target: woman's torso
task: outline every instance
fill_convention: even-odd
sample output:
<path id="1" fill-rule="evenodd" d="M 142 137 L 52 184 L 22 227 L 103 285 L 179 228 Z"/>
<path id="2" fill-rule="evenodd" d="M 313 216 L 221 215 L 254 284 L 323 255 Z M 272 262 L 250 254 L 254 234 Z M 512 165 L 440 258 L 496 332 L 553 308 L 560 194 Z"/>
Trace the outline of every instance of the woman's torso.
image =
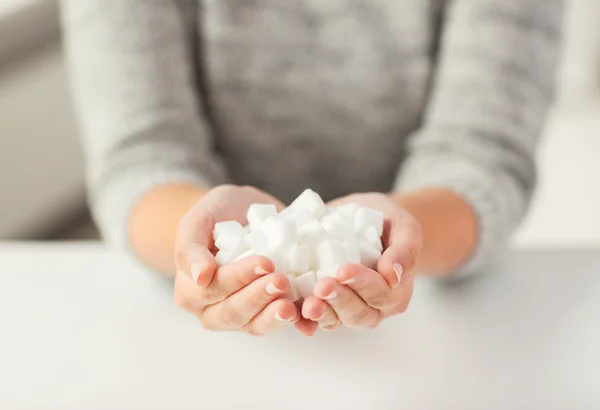
<path id="1" fill-rule="evenodd" d="M 390 189 L 406 150 L 406 138 L 420 125 L 432 74 L 432 62 L 437 40 L 439 0 L 293 0 L 199 0 L 190 2 L 190 25 L 198 35 L 199 93 L 207 109 L 217 145 L 227 164 L 231 176 L 236 183 L 259 186 L 288 201 L 303 188 L 309 186 L 330 198 L 351 192 Z"/>

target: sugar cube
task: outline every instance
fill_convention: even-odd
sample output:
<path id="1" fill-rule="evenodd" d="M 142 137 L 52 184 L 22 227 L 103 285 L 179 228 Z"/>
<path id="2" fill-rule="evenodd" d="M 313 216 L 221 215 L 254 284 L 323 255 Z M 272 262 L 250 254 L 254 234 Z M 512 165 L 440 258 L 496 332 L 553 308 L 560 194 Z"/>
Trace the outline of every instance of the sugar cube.
<path id="1" fill-rule="evenodd" d="M 352 239 L 354 236 L 353 222 L 339 212 L 335 212 L 327 215 L 322 218 L 321 221 L 322 226 L 329 236 L 331 238 L 343 241 Z"/>
<path id="2" fill-rule="evenodd" d="M 361 264 L 371 269 L 375 268 L 381 256 L 381 252 L 378 250 L 372 247 L 367 244 L 361 244 L 360 247 Z"/>
<path id="3" fill-rule="evenodd" d="M 361 264 L 361 255 L 359 246 L 355 242 L 351 241 L 346 241 L 342 243 L 345 254 L 345 262 L 352 264 Z"/>
<path id="4" fill-rule="evenodd" d="M 284 259 L 278 250 L 268 250 L 261 252 L 257 253 L 258 255 L 263 256 L 269 259 L 273 262 L 275 268 L 275 272 L 280 273 L 288 273 L 286 268 Z"/>
<path id="5" fill-rule="evenodd" d="M 353 203 L 349 203 L 351 204 L 346 204 L 339 207 L 337 209 L 340 213 L 349 218 L 353 220 L 356 212 L 359 208 L 358 204 Z"/>
<path id="6" fill-rule="evenodd" d="M 251 249 L 242 253 L 233 260 L 233 262 L 236 262 L 247 257 L 253 256 L 257 253 L 253 250 Z"/>
<path id="7" fill-rule="evenodd" d="M 364 232 L 370 225 L 374 228 L 376 232 L 379 237 L 383 234 L 383 222 L 384 220 L 383 213 L 379 211 L 363 207 L 359 207 L 356 211 L 354 217 L 354 228 L 356 232 Z"/>
<path id="8" fill-rule="evenodd" d="M 329 239 L 326 239 L 318 245 L 315 251 L 316 262 L 316 266 L 319 268 L 335 265 L 339 265 L 345 263 L 345 252 L 341 242 Z"/>
<path id="9" fill-rule="evenodd" d="M 243 236 L 245 232 L 244 228 L 242 226 L 239 222 L 235 221 L 225 221 L 216 223 L 213 231 L 213 235 L 215 239 L 222 235 L 224 232 L 228 232 L 238 236 Z"/>
<path id="10" fill-rule="evenodd" d="M 300 241 L 304 244 L 310 247 L 314 248 L 327 238 L 327 234 L 322 225 L 318 221 L 313 219 L 309 222 L 298 229 L 298 236 Z"/>
<path id="11" fill-rule="evenodd" d="M 268 240 L 266 236 L 262 230 L 258 229 L 252 231 L 245 236 L 245 240 L 249 247 L 256 252 L 264 251 L 268 249 Z"/>
<path id="12" fill-rule="evenodd" d="M 294 279 L 294 284 L 297 290 L 304 299 L 314 294 L 314 288 L 317 282 L 317 278 L 314 271 L 309 271 L 299 276 Z"/>
<path id="13" fill-rule="evenodd" d="M 215 243 L 216 247 L 222 250 L 231 250 L 237 247 L 241 241 L 243 243 L 243 236 L 239 236 L 228 231 L 225 231 L 216 238 Z"/>
<path id="14" fill-rule="evenodd" d="M 294 211 L 298 209 L 305 209 L 309 211 L 314 217 L 318 218 L 325 214 L 327 210 L 326 206 L 321 198 L 317 193 L 310 189 L 307 189 L 299 195 L 290 205 L 289 208 Z"/>
<path id="15" fill-rule="evenodd" d="M 376 229 L 372 226 L 368 226 L 370 227 L 367 227 L 362 236 L 363 236 L 364 240 L 371 246 L 375 248 L 380 251 L 383 249 L 381 239 L 379 235 L 377 234 Z"/>
<path id="16" fill-rule="evenodd" d="M 247 217 L 249 225 L 253 228 L 260 227 L 268 218 L 277 216 L 277 210 L 275 205 L 271 204 L 252 204 L 248 209 L 247 213 Z"/>
<path id="17" fill-rule="evenodd" d="M 285 217 L 292 220 L 296 222 L 297 229 L 299 229 L 306 224 L 314 219 L 314 216 L 307 209 L 301 208 L 288 213 Z"/>
<path id="18" fill-rule="evenodd" d="M 284 218 L 279 218 L 269 223 L 267 227 L 263 226 L 263 230 L 268 240 L 269 249 L 277 249 L 291 245 L 297 241 L 297 230 L 294 221 Z"/>
<path id="19" fill-rule="evenodd" d="M 233 256 L 232 258 L 230 252 L 225 250 L 219 250 L 215 256 L 215 259 L 218 266 L 221 266 L 229 263 L 233 261 Z"/>
<path id="20" fill-rule="evenodd" d="M 290 285 L 289 289 L 288 291 L 284 297 L 292 301 L 293 302 L 295 302 L 302 298 L 300 294 L 296 288 L 295 281 L 295 275 L 291 274 L 287 274 L 289 275 L 286 275 L 289 281 Z"/>
<path id="21" fill-rule="evenodd" d="M 328 266 L 318 269 L 316 273 L 318 279 L 319 278 L 333 277 L 337 271 L 339 269 L 340 265 L 330 265 L 332 266 Z"/>
<path id="22" fill-rule="evenodd" d="M 304 273 L 309 271 L 310 261 L 310 250 L 306 245 L 294 244 L 289 248 L 288 255 L 288 262 L 290 271 L 296 273 Z"/>

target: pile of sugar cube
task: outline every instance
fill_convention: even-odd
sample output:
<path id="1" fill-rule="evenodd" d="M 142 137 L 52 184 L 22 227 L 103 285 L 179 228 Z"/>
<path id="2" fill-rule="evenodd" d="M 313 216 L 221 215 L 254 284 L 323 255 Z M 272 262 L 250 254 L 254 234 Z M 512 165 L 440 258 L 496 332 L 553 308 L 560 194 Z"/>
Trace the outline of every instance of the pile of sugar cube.
<path id="1" fill-rule="evenodd" d="M 290 292 L 286 296 L 295 301 L 311 296 L 318 278 L 332 276 L 343 263 L 361 264 L 373 269 L 381 255 L 382 249 L 383 213 L 351 203 L 335 208 L 328 208 L 316 192 L 307 189 L 279 214 L 273 204 L 252 204 L 247 211 L 248 226 L 244 227 L 237 221 L 218 222 L 215 226 L 213 235 L 218 252 L 215 256 L 218 266 L 237 261 L 248 256 L 261 255 L 271 259 L 275 266 L 275 271 L 287 275 L 290 281 Z"/>

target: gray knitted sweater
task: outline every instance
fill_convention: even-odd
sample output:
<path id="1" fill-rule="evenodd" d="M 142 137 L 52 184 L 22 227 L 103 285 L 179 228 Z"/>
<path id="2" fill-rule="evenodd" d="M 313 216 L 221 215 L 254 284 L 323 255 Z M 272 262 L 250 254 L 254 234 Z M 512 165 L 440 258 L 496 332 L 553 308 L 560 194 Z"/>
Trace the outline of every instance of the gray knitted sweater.
<path id="1" fill-rule="evenodd" d="M 170 182 L 191 182 L 205 187 L 230 182 L 258 186 L 287 202 L 308 186 L 328 199 L 358 191 L 411 191 L 429 187 L 448 187 L 472 203 L 480 218 L 481 234 L 478 249 L 463 270 L 477 270 L 504 244 L 525 213 L 535 185 L 534 153 L 552 97 L 561 26 L 562 0 L 62 0 L 62 10 L 66 48 L 72 76 L 72 87 L 87 157 L 90 198 L 95 219 L 109 241 L 126 245 L 127 218 L 136 200 L 153 187 Z"/>

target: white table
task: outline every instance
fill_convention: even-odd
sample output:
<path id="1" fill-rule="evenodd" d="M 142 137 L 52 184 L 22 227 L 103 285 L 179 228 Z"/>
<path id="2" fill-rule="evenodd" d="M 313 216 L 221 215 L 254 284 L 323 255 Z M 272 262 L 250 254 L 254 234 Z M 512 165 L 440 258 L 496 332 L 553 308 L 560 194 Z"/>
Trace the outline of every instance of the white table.
<path id="1" fill-rule="evenodd" d="M 305 339 L 292 331 L 260 339 L 234 333 L 210 333 L 202 330 L 193 317 L 179 310 L 172 301 L 172 284 L 148 273 L 124 257 L 109 253 L 99 244 L 4 244 L 0 244 L 0 409 L 304 409 L 504 409 L 599 409 L 600 405 L 600 250 L 522 250 L 511 253 L 505 266 L 477 279 L 449 286 L 425 280 L 418 281 L 412 305 L 404 316 L 387 322 L 375 331 L 345 330 Z"/>

